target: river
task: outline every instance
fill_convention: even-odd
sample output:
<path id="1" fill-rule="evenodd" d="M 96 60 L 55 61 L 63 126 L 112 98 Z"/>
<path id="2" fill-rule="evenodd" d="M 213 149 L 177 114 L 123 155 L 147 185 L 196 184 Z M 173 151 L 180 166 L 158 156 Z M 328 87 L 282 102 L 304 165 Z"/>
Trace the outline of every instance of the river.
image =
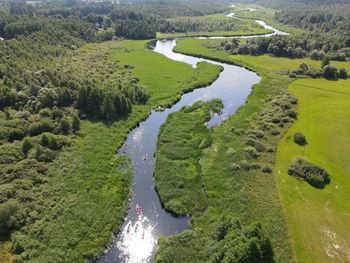
<path id="1" fill-rule="evenodd" d="M 157 141 L 160 128 L 165 122 L 169 114 L 178 111 L 186 105 L 190 105 L 199 100 L 207 101 L 218 98 L 222 100 L 224 105 L 221 115 L 215 114 L 208 123 L 208 126 L 218 125 L 236 112 L 237 108 L 244 104 L 251 91 L 252 86 L 260 81 L 260 77 L 255 73 L 244 68 L 214 61 L 185 55 L 173 52 L 173 49 L 176 45 L 176 40 L 157 40 L 154 51 L 176 61 L 187 63 L 195 67 L 198 62 L 204 61 L 222 66 L 223 70 L 217 80 L 207 87 L 197 89 L 192 92 L 183 95 L 179 101 L 171 107 L 161 112 L 153 111 L 145 121 L 141 122 L 139 126 L 130 132 L 127 139 L 117 154 L 125 154 L 131 159 L 134 170 L 133 189 L 128 214 L 120 231 L 112 245 L 97 262 L 102 263 L 112 262 L 117 263 L 126 262 L 131 263 L 152 262 L 157 248 L 157 241 L 159 237 L 179 233 L 189 228 L 189 217 L 175 217 L 163 209 L 154 187 L 153 174 L 155 163 L 154 155 L 157 149 Z M 261 21 L 263 26 L 275 32 L 266 36 L 285 33 L 267 25 Z M 141 207 L 141 212 L 136 211 L 135 207 Z"/>

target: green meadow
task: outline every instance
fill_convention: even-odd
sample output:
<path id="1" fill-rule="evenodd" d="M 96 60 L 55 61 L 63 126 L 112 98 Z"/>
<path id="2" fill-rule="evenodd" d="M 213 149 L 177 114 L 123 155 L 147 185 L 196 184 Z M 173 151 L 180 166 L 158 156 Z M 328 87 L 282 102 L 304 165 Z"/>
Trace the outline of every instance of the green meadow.
<path id="1" fill-rule="evenodd" d="M 278 186 L 286 213 L 290 233 L 298 262 L 348 262 L 350 253 L 350 176 L 350 158 L 349 154 L 350 150 L 350 80 L 329 81 L 322 79 L 299 79 L 289 86 L 289 90 L 299 98 L 299 118 L 282 140 L 279 145 L 276 168 L 278 172 L 277 177 Z M 304 182 L 287 175 L 287 170 L 293 159 L 302 156 L 310 161 L 323 167 L 330 173 L 331 183 L 323 189 L 317 189 Z M 308 144 L 304 147 L 299 146 L 293 142 L 292 136 L 297 132 L 302 132 L 306 137 Z"/>

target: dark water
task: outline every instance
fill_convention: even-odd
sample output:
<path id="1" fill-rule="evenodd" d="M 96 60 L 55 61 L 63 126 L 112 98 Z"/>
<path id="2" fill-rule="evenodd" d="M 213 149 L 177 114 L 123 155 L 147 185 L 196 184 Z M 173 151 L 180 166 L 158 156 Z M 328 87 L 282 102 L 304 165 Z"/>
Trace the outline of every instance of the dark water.
<path id="1" fill-rule="evenodd" d="M 199 100 L 207 101 L 218 98 L 225 104 L 221 115 L 213 115 L 207 126 L 217 125 L 233 114 L 245 101 L 251 90 L 252 86 L 260 81 L 259 75 L 240 67 L 175 53 L 171 50 L 176 44 L 176 40 L 166 40 L 164 41 L 157 41 L 154 51 L 164 55 L 173 60 L 190 64 L 194 67 L 201 61 L 206 61 L 215 64 L 221 65 L 224 69 L 217 80 L 210 86 L 193 91 L 182 96 L 181 100 L 170 108 L 162 112 L 153 111 L 151 115 L 130 133 L 119 153 L 126 153 L 132 161 L 134 172 L 134 185 L 128 213 L 121 231 L 117 236 L 111 248 L 99 259 L 97 263 L 120 262 L 138 263 L 143 262 L 151 262 L 157 248 L 157 241 L 159 237 L 179 233 L 189 228 L 189 217 L 177 218 L 166 212 L 162 207 L 157 194 L 154 189 L 153 174 L 155 162 L 154 155 L 156 148 L 159 129 L 166 120 L 168 115 L 179 110 L 186 105 L 190 105 Z M 141 209 L 141 213 L 135 212 L 138 205 Z M 143 159 L 147 153 L 148 159 Z"/>

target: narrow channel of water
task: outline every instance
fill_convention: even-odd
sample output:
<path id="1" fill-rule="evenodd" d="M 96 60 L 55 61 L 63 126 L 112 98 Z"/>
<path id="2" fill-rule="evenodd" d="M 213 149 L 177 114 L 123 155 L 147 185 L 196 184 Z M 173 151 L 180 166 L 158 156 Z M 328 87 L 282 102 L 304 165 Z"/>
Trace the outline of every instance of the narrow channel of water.
<path id="1" fill-rule="evenodd" d="M 198 62 L 205 61 L 222 66 L 223 70 L 218 79 L 212 84 L 204 88 L 197 89 L 192 92 L 183 95 L 180 100 L 170 108 L 162 112 L 152 111 L 151 115 L 129 134 L 123 146 L 118 153 L 125 154 L 131 159 L 134 170 L 133 185 L 133 190 L 128 213 L 121 231 L 117 236 L 112 246 L 97 262 L 102 263 L 112 262 L 117 263 L 126 262 L 131 263 L 152 262 L 157 246 L 158 237 L 179 233 L 189 228 L 189 217 L 175 217 L 163 209 L 154 187 L 153 174 L 155 163 L 154 153 L 156 152 L 159 129 L 165 122 L 169 114 L 178 111 L 186 105 L 190 105 L 199 100 L 207 101 L 218 98 L 222 100 L 224 106 L 222 114 L 213 116 L 208 125 L 210 126 L 219 124 L 235 112 L 237 108 L 244 104 L 251 90 L 252 86 L 260 81 L 260 77 L 255 73 L 241 67 L 180 54 L 172 52 L 177 40 L 158 40 L 155 46 L 154 51 L 176 61 L 187 63 L 195 67 Z"/>

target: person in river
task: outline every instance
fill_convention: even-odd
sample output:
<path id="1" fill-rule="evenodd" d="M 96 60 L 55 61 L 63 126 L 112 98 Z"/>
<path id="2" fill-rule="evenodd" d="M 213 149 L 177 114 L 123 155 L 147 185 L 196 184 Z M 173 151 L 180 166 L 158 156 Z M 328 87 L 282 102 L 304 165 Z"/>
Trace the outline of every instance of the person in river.
<path id="1" fill-rule="evenodd" d="M 149 159 L 148 154 L 145 154 L 143 157 L 143 159 L 144 161 Z"/>
<path id="2" fill-rule="evenodd" d="M 141 209 L 139 205 L 137 204 L 135 209 L 137 214 L 140 215 L 141 213 Z"/>

